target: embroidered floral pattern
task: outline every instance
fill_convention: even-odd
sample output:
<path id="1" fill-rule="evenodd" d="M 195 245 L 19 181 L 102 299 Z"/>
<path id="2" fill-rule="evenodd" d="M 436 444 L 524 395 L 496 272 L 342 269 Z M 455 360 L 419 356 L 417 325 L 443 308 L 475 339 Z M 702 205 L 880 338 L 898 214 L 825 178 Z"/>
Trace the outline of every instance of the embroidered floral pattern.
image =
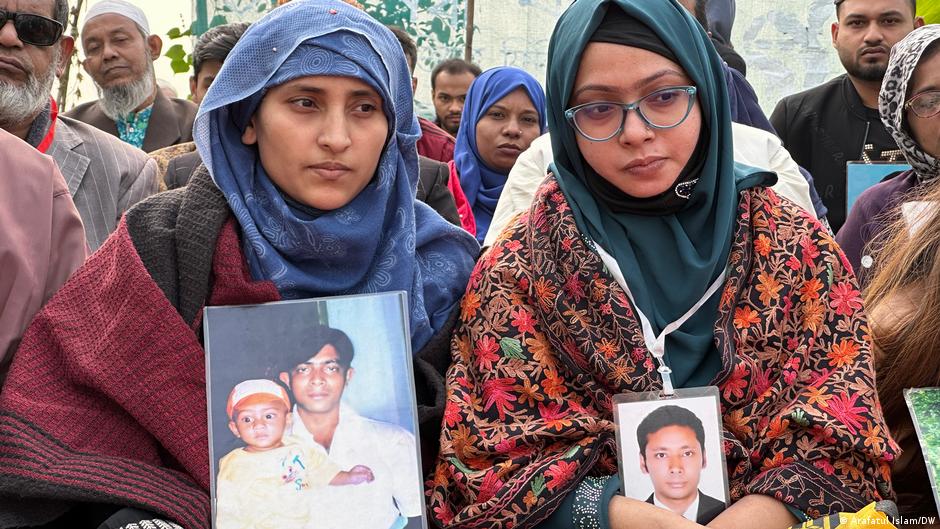
<path id="1" fill-rule="evenodd" d="M 123 118 L 118 119 L 115 123 L 119 134 L 120 139 L 138 148 L 142 148 L 148 127 L 153 107 L 152 105 L 141 111 Z"/>
<path id="2" fill-rule="evenodd" d="M 430 509 L 438 522 L 448 527 L 529 527 L 546 518 L 586 475 L 613 474 L 617 469 L 610 396 L 618 393 L 657 390 L 661 385 L 627 297 L 579 232 L 557 183 L 550 178 L 540 189 L 532 208 L 501 235 L 473 271 L 453 341 L 453 363 L 447 374 L 448 391 L 440 458 L 429 486 Z M 724 365 L 716 380 L 721 392 L 725 432 L 724 447 L 733 499 L 749 494 L 768 494 L 815 517 L 831 512 L 858 510 L 869 502 L 892 495 L 887 471 L 899 448 L 887 435 L 875 391 L 871 352 L 865 333 L 866 323 L 854 281 L 830 236 L 818 224 L 768 190 L 756 189 L 742 193 L 735 239 L 714 334 Z"/>

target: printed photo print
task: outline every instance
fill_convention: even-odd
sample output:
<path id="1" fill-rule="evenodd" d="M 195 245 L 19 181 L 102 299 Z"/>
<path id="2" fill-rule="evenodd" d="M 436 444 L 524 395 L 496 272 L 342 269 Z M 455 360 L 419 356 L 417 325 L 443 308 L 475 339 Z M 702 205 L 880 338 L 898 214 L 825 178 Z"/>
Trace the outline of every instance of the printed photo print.
<path id="1" fill-rule="evenodd" d="M 940 387 L 918 388 L 904 390 L 904 395 L 914 423 L 915 429 L 926 465 L 937 509 L 940 513 Z"/>
<path id="2" fill-rule="evenodd" d="M 205 315 L 210 451 L 213 476 L 214 525 L 216 529 L 257 528 L 338 529 L 359 528 L 420 529 L 425 526 L 412 364 L 404 293 L 393 293 L 272 303 L 252 306 L 207 308 Z"/>
<path id="3" fill-rule="evenodd" d="M 711 396 L 630 402 L 617 402 L 618 437 L 624 495 L 670 510 L 700 524 L 707 524 L 726 508 L 728 496 L 721 432 L 717 409 L 717 400 Z"/>

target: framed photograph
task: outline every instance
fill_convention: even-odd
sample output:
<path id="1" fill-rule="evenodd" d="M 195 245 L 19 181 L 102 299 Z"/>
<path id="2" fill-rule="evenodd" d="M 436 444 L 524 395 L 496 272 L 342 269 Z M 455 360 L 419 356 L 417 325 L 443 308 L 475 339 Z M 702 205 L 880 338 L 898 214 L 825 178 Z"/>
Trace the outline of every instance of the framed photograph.
<path id="1" fill-rule="evenodd" d="M 905 399 L 911 414 L 917 435 L 922 451 L 938 511 L 940 511 L 940 461 L 940 388 L 926 388 L 906 389 L 904 393 Z"/>
<path id="2" fill-rule="evenodd" d="M 848 162 L 846 174 L 846 214 L 850 211 L 858 197 L 868 188 L 889 178 L 898 173 L 909 170 L 911 166 L 905 163 L 877 162 L 868 163 L 862 162 Z"/>
<path id="3" fill-rule="evenodd" d="M 664 398 L 660 392 L 621 394 L 614 397 L 614 414 L 617 427 L 617 442 L 624 496 L 650 503 L 677 513 L 694 522 L 707 524 L 725 509 L 729 501 L 728 481 L 723 449 L 723 431 L 720 413 L 718 387 L 707 387 L 682 390 L 676 390 L 674 397 Z"/>
<path id="4" fill-rule="evenodd" d="M 427 529 L 424 502 L 406 292 L 396 292 L 248 305 L 205 308 L 204 316 L 213 524 L 216 529 L 249 528 L 318 529 Z"/>

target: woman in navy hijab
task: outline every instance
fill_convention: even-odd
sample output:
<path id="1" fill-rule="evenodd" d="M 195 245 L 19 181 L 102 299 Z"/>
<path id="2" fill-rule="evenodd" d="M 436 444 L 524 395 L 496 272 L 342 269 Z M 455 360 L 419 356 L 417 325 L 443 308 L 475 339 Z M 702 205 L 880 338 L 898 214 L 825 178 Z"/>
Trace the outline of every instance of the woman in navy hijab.
<path id="1" fill-rule="evenodd" d="M 456 143 L 454 159 L 451 165 L 451 176 L 458 178 L 475 220 L 475 234 L 480 243 L 484 240 L 508 174 L 519 155 L 528 148 L 532 141 L 547 130 L 544 92 L 537 80 L 523 70 L 512 67 L 498 67 L 486 71 L 473 82 L 467 94 Z"/>

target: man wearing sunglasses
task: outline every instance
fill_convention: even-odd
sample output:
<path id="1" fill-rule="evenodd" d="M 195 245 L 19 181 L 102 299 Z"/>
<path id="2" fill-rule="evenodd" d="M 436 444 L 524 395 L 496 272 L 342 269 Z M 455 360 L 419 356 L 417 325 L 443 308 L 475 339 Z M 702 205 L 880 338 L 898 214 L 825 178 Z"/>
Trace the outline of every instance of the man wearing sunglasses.
<path id="1" fill-rule="evenodd" d="M 144 153 L 89 125 L 61 115 L 55 102 L 50 95 L 55 79 L 62 74 L 74 47 L 74 39 L 64 34 L 69 8 L 67 0 L 0 0 L 0 127 L 54 158 L 64 177 L 84 225 L 89 248 L 94 252 L 115 228 L 122 213 L 129 207 L 157 190 L 156 165 Z"/>
<path id="2" fill-rule="evenodd" d="M 69 116 L 99 128 L 148 153 L 169 146 L 191 141 L 193 124 L 198 106 L 189 101 L 166 97 L 156 84 L 153 61 L 160 57 L 163 42 L 159 36 L 151 34 L 146 16 L 140 8 L 124 0 L 101 0 L 89 8 L 81 33 L 81 43 L 85 58 L 82 64 L 98 89 L 99 99 L 79 106 L 69 112 Z"/>

